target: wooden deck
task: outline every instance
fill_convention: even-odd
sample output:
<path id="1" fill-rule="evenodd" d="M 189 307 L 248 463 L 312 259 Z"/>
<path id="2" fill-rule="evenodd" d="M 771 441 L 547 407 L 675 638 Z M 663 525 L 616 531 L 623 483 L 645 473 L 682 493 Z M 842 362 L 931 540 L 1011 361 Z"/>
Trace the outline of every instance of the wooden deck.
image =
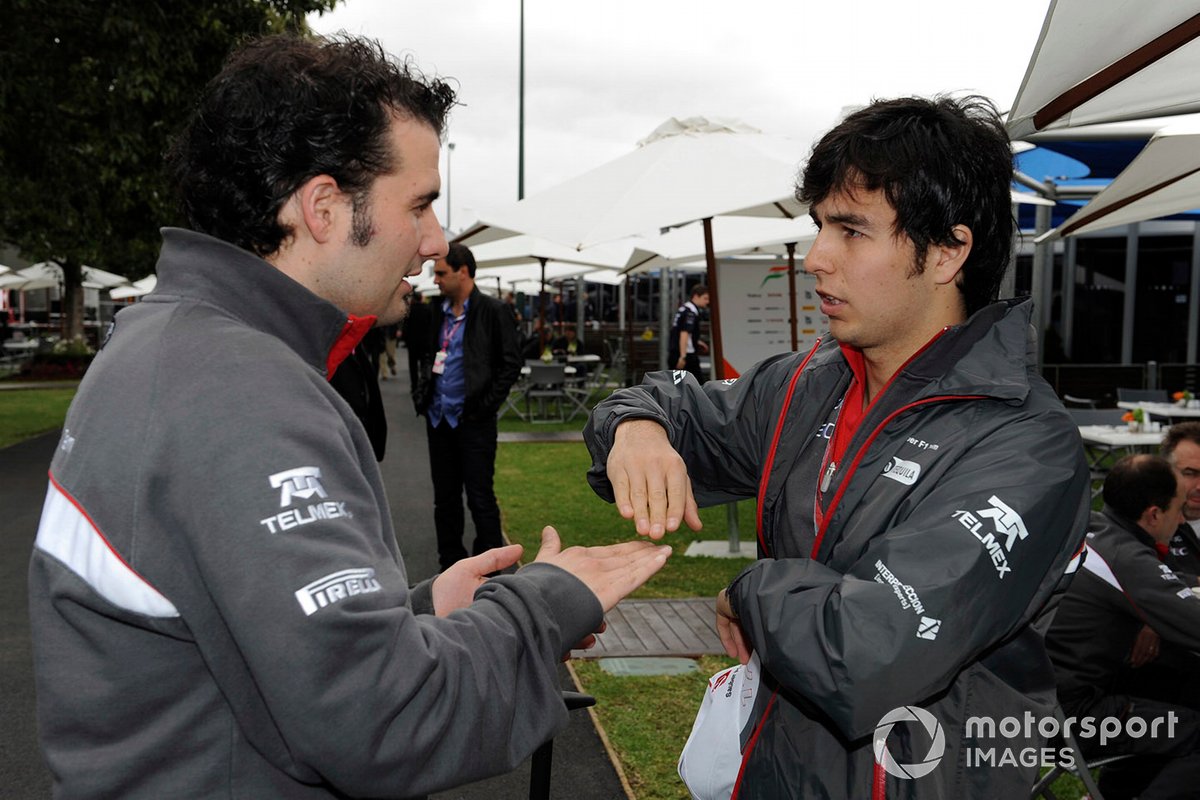
<path id="1" fill-rule="evenodd" d="M 682 599 L 627 600 L 620 603 L 606 616 L 607 630 L 597 637 L 597 643 L 592 649 L 573 651 L 572 656 L 578 658 L 596 658 L 650 656 L 684 656 L 693 657 L 706 654 L 723 654 L 724 650 L 715 631 L 715 598 Z"/>

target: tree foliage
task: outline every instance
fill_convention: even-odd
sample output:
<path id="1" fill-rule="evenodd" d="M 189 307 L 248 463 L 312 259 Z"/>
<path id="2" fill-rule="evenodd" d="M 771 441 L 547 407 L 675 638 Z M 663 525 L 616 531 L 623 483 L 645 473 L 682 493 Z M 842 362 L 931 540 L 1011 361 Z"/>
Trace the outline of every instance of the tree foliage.
<path id="1" fill-rule="evenodd" d="M 303 18 L 310 12 L 331 10 L 339 0 L 0 0 L 0 17 L 8 34 L 0 38 L 0 240 L 16 245 L 31 260 L 54 259 L 65 267 L 68 334 L 81 332 L 82 293 L 78 289 L 83 263 L 135 278 L 150 273 L 160 242 L 158 228 L 181 222 L 162 170 L 162 156 L 202 89 L 237 43 L 249 37 L 285 30 L 308 30 Z"/>

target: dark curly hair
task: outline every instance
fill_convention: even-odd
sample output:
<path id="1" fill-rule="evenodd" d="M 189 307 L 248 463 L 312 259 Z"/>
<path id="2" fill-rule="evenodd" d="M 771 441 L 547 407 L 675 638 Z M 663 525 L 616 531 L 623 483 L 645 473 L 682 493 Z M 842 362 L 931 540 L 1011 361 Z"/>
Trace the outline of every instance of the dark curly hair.
<path id="1" fill-rule="evenodd" d="M 237 49 L 205 89 L 191 118 L 167 154 L 167 170 L 180 196 L 182 210 L 192 228 L 263 256 L 274 254 L 293 231 L 278 222 L 279 209 L 298 188 L 315 175 L 329 174 L 352 199 L 355 213 L 365 206 L 374 178 L 399 168 L 388 138 L 393 115 L 426 123 L 441 137 L 447 113 L 455 103 L 455 91 L 444 82 L 421 75 L 411 64 L 393 61 L 377 42 L 348 36 L 325 38 L 278 35 L 255 40 Z"/>
<path id="2" fill-rule="evenodd" d="M 958 282 L 969 315 L 996 299 L 1000 283 L 1009 262 L 1014 227 L 1010 191 L 1013 169 L 1010 141 L 996 108 L 988 99 L 976 95 L 959 99 L 942 96 L 929 99 L 913 97 L 878 101 L 850 115 L 815 144 L 796 190 L 797 200 L 812 205 L 837 192 L 859 188 L 882 191 L 896 213 L 896 233 L 903 232 L 915 245 L 917 273 L 921 272 L 929 245 L 949 245 L 957 242 L 951 229 L 960 223 L 971 229 L 974 241 Z"/>

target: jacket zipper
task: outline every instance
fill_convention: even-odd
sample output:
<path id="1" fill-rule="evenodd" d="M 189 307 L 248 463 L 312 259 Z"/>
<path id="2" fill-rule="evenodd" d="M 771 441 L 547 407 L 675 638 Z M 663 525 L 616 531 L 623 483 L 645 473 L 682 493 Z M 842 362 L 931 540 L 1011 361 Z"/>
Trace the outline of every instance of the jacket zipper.
<path id="1" fill-rule="evenodd" d="M 760 481 L 756 510 L 756 523 L 758 542 L 764 554 L 770 555 L 763 532 L 763 508 L 769 476 L 773 465 L 785 420 L 792 400 L 795 387 L 807 364 L 815 353 L 822 341 L 819 337 L 795 372 L 789 383 L 787 391 L 777 422 Z"/>
<path id="2" fill-rule="evenodd" d="M 922 406 L 940 402 L 987 399 L 985 395 L 947 395 L 922 399 L 905 405 L 890 414 L 880 422 L 857 451 L 847 470 L 843 476 L 836 493 L 823 517 L 822 523 L 809 556 L 815 560 L 830 522 L 843 495 L 848 487 L 853 475 L 862 459 L 875 439 L 894 418 L 907 411 Z"/>

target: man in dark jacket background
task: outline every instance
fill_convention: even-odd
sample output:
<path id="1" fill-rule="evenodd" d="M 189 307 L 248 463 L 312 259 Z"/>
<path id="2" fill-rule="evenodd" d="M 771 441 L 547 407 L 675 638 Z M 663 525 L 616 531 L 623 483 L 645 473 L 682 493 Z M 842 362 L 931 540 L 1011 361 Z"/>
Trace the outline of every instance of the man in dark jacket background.
<path id="1" fill-rule="evenodd" d="M 1092 733 L 1077 727 L 1081 748 L 1089 758 L 1135 753 L 1140 757 L 1110 765 L 1101 770 L 1100 787 L 1104 797 L 1116 800 L 1137 796 L 1144 800 L 1195 797 L 1200 781 L 1200 691 L 1195 680 L 1200 667 L 1200 600 L 1187 580 L 1175 574 L 1160 556 L 1181 522 L 1185 491 L 1170 463 L 1159 456 L 1135 455 L 1117 461 L 1106 478 L 1103 491 L 1104 509 L 1092 513 L 1083 567 L 1057 609 L 1046 643 L 1054 664 L 1060 701 L 1067 718 L 1098 720 Z M 1133 651 L 1144 625 L 1158 632 L 1147 662 L 1141 664 Z"/>
<path id="2" fill-rule="evenodd" d="M 1013 237 L 1011 148 L 999 114 L 981 97 L 882 100 L 852 114 L 817 142 L 796 191 L 820 230 L 803 266 L 813 277 L 830 330 L 810 353 L 784 353 L 754 366 L 736 380 L 699 383 L 688 373 L 651 373 L 642 385 L 616 392 L 595 409 L 584 435 L 594 458 L 589 480 L 643 534 L 657 539 L 683 522 L 698 529 L 697 506 L 756 496 L 760 556 L 717 597 L 718 629 L 728 653 L 747 663 L 752 651 L 760 657 L 762 684 L 742 736 L 743 759 L 736 780 L 739 799 L 1020 797 L 1037 777 L 1038 734 L 1003 743 L 968 736 L 968 719 L 1050 718 L 1055 704 L 1053 672 L 1035 622 L 1070 568 L 1087 526 L 1087 470 L 1077 430 L 1030 355 L 1030 301 L 997 299 Z M 982 763 L 998 746 L 1015 750 L 1008 759 Z"/>
<path id="3" fill-rule="evenodd" d="M 504 545 L 499 510 L 493 487 L 497 438 L 497 412 L 520 374 L 521 362 L 515 327 L 503 302 L 482 293 L 475 285 L 476 262 L 470 250 L 462 244 L 450 244 L 447 255 L 434 264 L 434 279 L 443 296 L 440 313 L 435 309 L 415 400 L 418 412 L 426 415 L 430 463 L 435 492 L 435 519 L 440 565 L 443 570 L 469 555 L 463 543 L 465 520 L 462 502 L 464 488 L 476 531 L 473 555 Z"/>

